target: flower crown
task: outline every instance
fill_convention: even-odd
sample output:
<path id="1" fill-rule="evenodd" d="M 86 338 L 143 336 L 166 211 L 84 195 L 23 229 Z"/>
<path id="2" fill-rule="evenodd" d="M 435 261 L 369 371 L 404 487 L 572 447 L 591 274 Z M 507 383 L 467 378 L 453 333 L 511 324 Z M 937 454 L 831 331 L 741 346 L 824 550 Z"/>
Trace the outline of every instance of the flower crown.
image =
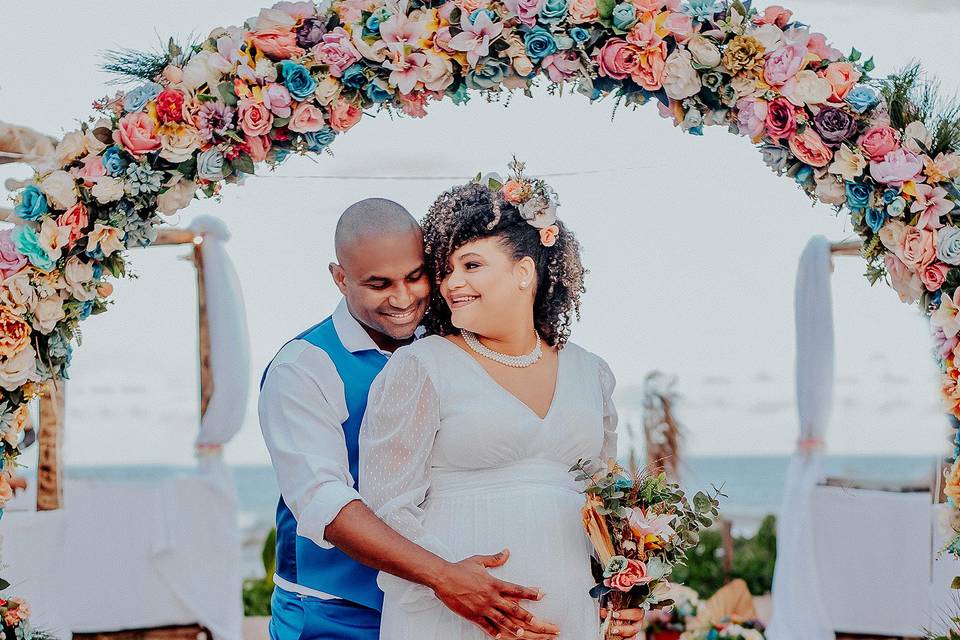
<path id="1" fill-rule="evenodd" d="M 546 247 L 554 247 L 560 232 L 556 212 L 559 202 L 555 191 L 543 179 L 532 179 L 523 175 L 525 164 L 515 159 L 509 164 L 510 174 L 506 180 L 497 173 L 479 174 L 475 177 L 474 182 L 484 185 L 492 191 L 499 192 L 508 203 L 516 206 L 523 219 L 529 224 L 539 230 L 541 244 Z M 488 226 L 491 230 L 500 221 L 500 212 L 497 206 L 493 220 Z"/>

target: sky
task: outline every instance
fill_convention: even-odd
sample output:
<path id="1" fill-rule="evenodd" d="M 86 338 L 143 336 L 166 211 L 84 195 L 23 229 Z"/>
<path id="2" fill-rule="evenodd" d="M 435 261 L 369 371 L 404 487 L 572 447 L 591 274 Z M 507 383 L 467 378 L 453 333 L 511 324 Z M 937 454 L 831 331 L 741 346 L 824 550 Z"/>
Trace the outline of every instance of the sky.
<path id="1" fill-rule="evenodd" d="M 779 454 L 791 452 L 798 432 L 793 388 L 794 344 L 793 294 L 797 259 L 814 234 L 837 241 L 854 238 L 849 223 L 825 206 L 815 206 L 787 179 L 773 176 L 749 142 L 716 128 L 702 137 L 688 136 L 658 116 L 655 106 L 613 113 L 613 101 L 590 104 L 580 95 L 549 96 L 542 87 L 532 99 L 515 94 L 507 106 L 475 96 L 466 107 L 434 103 L 427 119 L 369 117 L 334 144 L 332 156 L 290 159 L 282 168 L 225 190 L 222 202 L 200 201 L 169 221 L 184 227 L 199 213 L 221 216 L 234 234 L 228 248 L 241 278 L 251 336 L 251 399 L 242 430 L 225 451 L 228 461 L 239 464 L 268 463 L 255 412 L 255 383 L 271 356 L 287 339 L 328 315 L 339 299 L 327 272 L 336 217 L 348 204 L 370 195 L 395 199 L 420 217 L 439 192 L 481 171 L 505 171 L 512 154 L 521 157 L 532 174 L 578 173 L 548 178 L 561 198 L 560 215 L 579 237 L 589 272 L 581 322 L 574 327 L 573 340 L 607 359 L 619 379 L 618 401 L 625 421 L 635 421 L 643 377 L 654 369 L 676 376 L 688 454 Z M 181 248 L 154 248 L 131 252 L 136 279 L 118 282 L 111 311 L 86 322 L 68 386 L 65 456 L 67 464 L 189 464 L 198 418 L 194 274 Z M 92 113 L 90 102 L 117 89 L 99 69 L 105 49 L 152 47 L 169 36 L 201 35 L 256 14 L 264 2 L 248 0 L 230 2 L 100 0 L 82 3 L 5 2 L 0 54 L 0 119 L 59 136 Z M 832 453 L 936 454 L 945 451 L 946 423 L 942 415 L 928 333 L 917 309 L 901 304 L 891 289 L 867 284 L 861 258 L 838 258 L 832 282 L 837 346 L 836 401 L 826 444 Z M 952 0 L 871 1 L 795 0 L 789 8 L 843 51 L 853 46 L 876 58 L 878 77 L 919 59 L 949 95 L 960 88 L 954 29 L 960 10 Z M 25 167 L 0 167 L 0 179 L 28 177 Z"/>

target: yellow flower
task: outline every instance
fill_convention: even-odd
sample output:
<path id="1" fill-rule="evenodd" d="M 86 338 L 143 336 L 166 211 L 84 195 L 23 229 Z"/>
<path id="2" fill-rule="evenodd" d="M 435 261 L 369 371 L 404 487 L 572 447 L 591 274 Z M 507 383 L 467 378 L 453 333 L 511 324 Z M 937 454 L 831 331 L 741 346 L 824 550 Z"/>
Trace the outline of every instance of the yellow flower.
<path id="1" fill-rule="evenodd" d="M 728 45 L 723 55 L 722 60 L 724 66 L 734 74 L 742 72 L 749 72 L 761 69 L 764 64 L 764 48 L 761 42 L 752 36 L 737 35 Z"/>

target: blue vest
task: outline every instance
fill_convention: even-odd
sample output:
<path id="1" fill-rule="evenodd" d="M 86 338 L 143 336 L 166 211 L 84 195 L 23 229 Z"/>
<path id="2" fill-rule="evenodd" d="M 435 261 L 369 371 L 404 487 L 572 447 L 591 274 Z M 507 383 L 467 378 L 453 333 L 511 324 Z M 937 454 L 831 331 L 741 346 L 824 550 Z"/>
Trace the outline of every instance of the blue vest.
<path id="1" fill-rule="evenodd" d="M 293 514 L 280 496 L 276 516 L 277 533 L 276 542 L 276 573 L 282 578 L 293 583 L 328 594 L 377 610 L 381 610 L 383 595 L 376 583 L 377 571 L 354 560 L 337 548 L 323 549 L 308 538 L 296 535 L 297 524 Z M 371 384 L 386 364 L 387 358 L 380 352 L 373 349 L 352 353 L 346 349 L 337 335 L 332 318 L 327 319 L 297 337 L 325 351 L 334 364 L 343 383 L 348 416 L 342 424 L 349 458 L 349 465 L 355 488 L 358 476 L 358 459 L 359 433 Z"/>

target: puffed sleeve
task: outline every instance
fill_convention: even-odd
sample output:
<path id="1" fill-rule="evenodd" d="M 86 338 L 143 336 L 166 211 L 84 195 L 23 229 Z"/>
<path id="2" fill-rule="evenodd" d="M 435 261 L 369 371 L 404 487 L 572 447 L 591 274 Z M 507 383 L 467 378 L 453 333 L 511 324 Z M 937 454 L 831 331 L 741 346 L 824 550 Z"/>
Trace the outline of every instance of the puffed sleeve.
<path id="1" fill-rule="evenodd" d="M 616 384 L 616 379 L 608 364 L 601 358 L 599 369 L 600 385 L 602 390 L 603 420 L 604 434 L 602 452 L 602 458 L 604 462 L 611 458 L 616 458 L 618 450 L 617 443 L 618 439 L 617 434 L 618 414 L 612 397 Z"/>
<path id="2" fill-rule="evenodd" d="M 360 434 L 359 488 L 364 500 L 383 521 L 406 538 L 442 557 L 450 559 L 447 546 L 423 528 L 423 506 L 431 481 L 430 458 L 439 425 L 439 406 L 437 392 L 424 364 L 407 349 L 400 349 L 393 356 L 371 387 L 367 406 Z M 381 572 L 377 580 L 382 590 L 398 599 L 405 608 L 420 609 L 439 604 L 431 589 Z"/>

